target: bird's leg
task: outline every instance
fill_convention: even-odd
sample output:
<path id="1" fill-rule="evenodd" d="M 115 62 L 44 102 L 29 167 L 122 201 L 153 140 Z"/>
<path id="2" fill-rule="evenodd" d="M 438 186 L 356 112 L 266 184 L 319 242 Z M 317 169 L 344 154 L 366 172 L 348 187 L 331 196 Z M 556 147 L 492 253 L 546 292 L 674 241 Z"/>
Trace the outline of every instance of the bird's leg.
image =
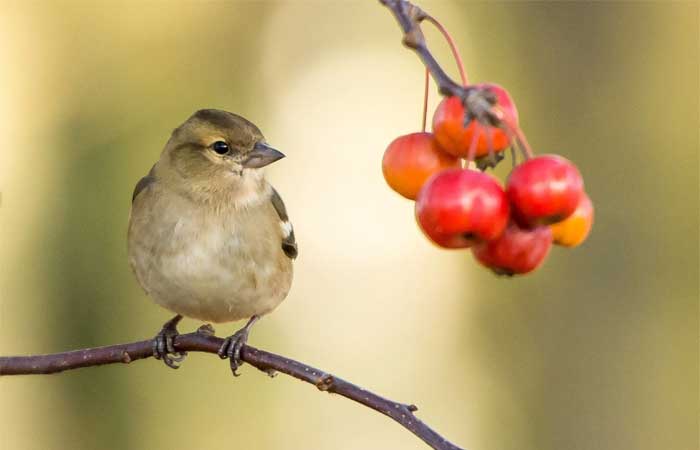
<path id="1" fill-rule="evenodd" d="M 169 367 L 175 369 L 179 368 L 178 362 L 179 363 L 184 360 L 184 359 L 187 354 L 186 352 L 176 352 L 174 346 L 173 339 L 179 334 L 177 330 L 177 325 L 183 317 L 179 314 L 174 317 L 165 323 L 160 331 L 153 340 L 153 356 L 157 359 L 162 359 L 165 364 Z"/>
<path id="2" fill-rule="evenodd" d="M 250 329 L 259 319 L 259 316 L 253 315 L 246 325 L 231 336 L 226 338 L 223 343 L 218 352 L 219 357 L 223 359 L 228 357 L 230 360 L 230 366 L 234 376 L 239 376 L 237 369 L 241 366 L 243 362 L 241 359 L 241 349 L 246 343 L 249 335 Z"/>

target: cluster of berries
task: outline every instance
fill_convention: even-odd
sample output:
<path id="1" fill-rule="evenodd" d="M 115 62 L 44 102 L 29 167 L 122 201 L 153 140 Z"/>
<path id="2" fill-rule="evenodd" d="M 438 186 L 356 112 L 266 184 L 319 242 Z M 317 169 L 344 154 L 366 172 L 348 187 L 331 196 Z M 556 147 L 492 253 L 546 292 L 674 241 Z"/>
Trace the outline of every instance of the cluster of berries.
<path id="1" fill-rule="evenodd" d="M 512 275 L 528 273 L 542 264 L 553 243 L 567 247 L 574 247 L 582 243 L 589 233 L 593 219 L 593 206 L 585 192 L 582 177 L 573 163 L 557 155 L 534 156 L 519 126 L 517 109 L 506 90 L 495 84 L 473 85 L 466 99 L 447 97 L 440 103 L 433 117 L 433 133 L 423 132 L 400 136 L 389 145 L 383 157 L 383 174 L 390 187 L 405 197 L 416 201 L 415 212 L 419 226 L 431 241 L 444 248 L 470 248 L 478 261 L 498 274 Z M 486 168 L 495 166 L 503 157 L 503 150 L 518 146 L 527 159 L 512 170 L 504 188 L 497 178 L 485 172 Z"/>

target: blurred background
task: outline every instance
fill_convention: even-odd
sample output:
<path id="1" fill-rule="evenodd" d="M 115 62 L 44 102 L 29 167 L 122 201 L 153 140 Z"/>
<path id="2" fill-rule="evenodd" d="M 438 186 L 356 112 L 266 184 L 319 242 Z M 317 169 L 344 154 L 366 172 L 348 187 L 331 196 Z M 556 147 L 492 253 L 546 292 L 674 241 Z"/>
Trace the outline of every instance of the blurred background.
<path id="1" fill-rule="evenodd" d="M 381 177 L 381 156 L 394 137 L 420 128 L 423 70 L 416 56 L 400 46 L 400 31 L 391 14 L 376 1 L 204 2 L 0 2 L 0 228 L 0 355 L 35 354 L 138 340 L 153 336 L 170 314 L 148 301 L 128 269 L 125 237 L 132 187 L 152 166 L 171 131 L 199 107 L 223 108 L 252 119 L 288 157 L 270 168 L 267 175 L 286 200 L 300 244 L 294 287 L 288 299 L 253 331 L 250 344 L 318 366 L 393 399 L 418 404 L 420 417 L 450 440 L 470 450 L 698 449 L 698 299 L 699 7 L 697 2 L 597 3 L 424 1 L 420 4 L 453 31 L 473 82 L 494 81 L 507 87 L 518 105 L 522 126 L 536 151 L 561 153 L 579 165 L 596 208 L 596 225 L 586 245 L 572 251 L 554 249 L 544 267 L 526 278 L 500 279 L 476 265 L 468 251 L 442 251 L 429 244 L 414 224 L 412 204 L 391 191 Z M 246 448 L 253 449 L 423 449 L 424 444 L 384 416 L 285 376 L 272 379 L 248 366 L 233 380 L 227 364 L 210 355 L 192 354 L 177 372 L 154 360 L 44 376 L 0 378 L 0 448 L 9 450 Z M 430 29 L 428 41 L 444 67 L 457 74 L 446 44 Z M 218 325 L 218 335 L 229 335 L 242 324 Z M 201 324 L 187 319 L 179 329 L 190 332 Z"/>

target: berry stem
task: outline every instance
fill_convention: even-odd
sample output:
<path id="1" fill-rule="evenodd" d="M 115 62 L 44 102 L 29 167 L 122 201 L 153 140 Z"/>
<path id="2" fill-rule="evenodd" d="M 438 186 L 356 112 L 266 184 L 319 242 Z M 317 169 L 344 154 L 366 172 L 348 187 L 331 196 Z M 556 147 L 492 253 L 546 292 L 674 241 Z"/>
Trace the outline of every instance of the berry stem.
<path id="1" fill-rule="evenodd" d="M 444 37 L 448 43 L 454 57 L 459 70 L 461 81 L 463 86 L 468 86 L 468 79 L 461 56 L 457 48 L 455 41 L 445 27 L 436 19 L 430 15 L 426 15 L 425 19 L 436 27 L 441 33 Z"/>
<path id="2" fill-rule="evenodd" d="M 525 159 L 533 158 L 534 154 L 524 133 L 513 119 L 508 114 L 504 114 L 500 108 L 497 107 L 493 109 L 497 111 L 503 128 L 508 135 L 510 142 L 517 144 Z"/>
<path id="3" fill-rule="evenodd" d="M 476 151 L 478 140 L 481 134 L 481 129 L 477 127 L 474 132 L 470 144 L 468 151 L 467 160 L 467 166 L 474 161 L 476 155 Z"/>
<path id="4" fill-rule="evenodd" d="M 525 160 L 528 159 L 527 155 L 523 148 L 521 142 L 517 138 L 513 131 L 510 127 L 506 126 L 505 130 L 511 145 L 511 155 L 513 160 L 512 163 L 514 169 L 517 164 L 516 158 L 518 150 L 522 154 Z"/>
<path id="5" fill-rule="evenodd" d="M 511 143 L 510 147 L 510 151 L 512 160 L 512 169 L 516 169 L 515 168 L 517 165 L 517 155 L 515 145 L 514 143 Z"/>
<path id="6" fill-rule="evenodd" d="M 462 58 L 454 40 L 445 27 L 436 19 L 429 15 L 427 15 L 423 18 L 434 25 L 440 32 L 447 41 L 459 70 L 461 81 L 463 86 L 468 86 L 468 79 Z M 422 129 L 423 133 L 426 131 L 428 102 L 429 94 L 429 85 L 430 71 L 426 65 L 425 77 L 424 96 L 423 108 Z"/>
<path id="7" fill-rule="evenodd" d="M 526 156 L 526 159 L 533 158 L 534 154 L 525 135 L 519 127 L 516 127 L 515 130 L 516 135 L 521 146 L 522 146 Z"/>
<path id="8" fill-rule="evenodd" d="M 486 132 L 488 152 L 488 157 L 491 163 L 495 165 L 497 163 L 493 144 L 493 131 L 491 127 L 486 127 Z"/>
<path id="9" fill-rule="evenodd" d="M 427 114 L 428 105 L 429 91 L 429 84 L 430 72 L 426 67 L 425 71 L 424 94 L 423 108 L 422 125 L 422 132 L 426 132 Z"/>

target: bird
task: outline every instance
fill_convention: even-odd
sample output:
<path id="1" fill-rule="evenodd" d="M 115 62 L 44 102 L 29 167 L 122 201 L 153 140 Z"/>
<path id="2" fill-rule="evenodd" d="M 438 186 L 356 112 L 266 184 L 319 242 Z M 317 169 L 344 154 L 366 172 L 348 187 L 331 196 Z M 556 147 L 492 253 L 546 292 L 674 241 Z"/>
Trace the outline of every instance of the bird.
<path id="1" fill-rule="evenodd" d="M 238 115 L 218 109 L 200 109 L 172 132 L 158 159 L 146 176 L 139 180 L 133 192 L 127 235 L 128 260 L 139 284 L 153 301 L 177 315 L 164 324 L 153 341 L 153 356 L 172 368 L 177 368 L 187 353 L 175 352 L 173 341 L 178 334 L 177 325 L 184 316 L 207 322 L 221 323 L 249 319 L 245 326 L 226 339 L 217 354 L 223 359 L 228 358 L 234 376 L 242 363 L 241 350 L 248 338 L 251 327 L 263 316 L 271 312 L 287 297 L 293 278 L 293 261 L 299 253 L 293 228 L 280 195 L 265 178 L 263 168 L 286 156 L 267 143 L 259 128 L 252 122 Z"/>

